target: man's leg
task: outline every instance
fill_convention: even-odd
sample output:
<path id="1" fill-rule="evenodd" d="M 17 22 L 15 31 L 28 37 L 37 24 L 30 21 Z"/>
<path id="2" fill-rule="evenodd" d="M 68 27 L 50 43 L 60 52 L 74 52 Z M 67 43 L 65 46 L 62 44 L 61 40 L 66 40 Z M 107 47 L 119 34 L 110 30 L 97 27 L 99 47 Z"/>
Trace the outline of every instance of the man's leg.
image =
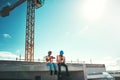
<path id="1" fill-rule="evenodd" d="M 50 67 L 50 74 L 51 76 L 53 72 L 52 69 L 52 63 L 48 62 L 50 63 L 46 63 L 48 64 L 46 65 Z"/>
<path id="2" fill-rule="evenodd" d="M 66 75 L 69 76 L 68 67 L 64 62 L 62 65 L 63 66 L 66 68 Z"/>
<path id="3" fill-rule="evenodd" d="M 54 70 L 54 74 L 57 74 L 56 64 L 54 62 L 53 64 Z"/>
<path id="4" fill-rule="evenodd" d="M 58 67 L 58 77 L 60 77 L 61 73 L 61 64 L 59 62 Z"/>

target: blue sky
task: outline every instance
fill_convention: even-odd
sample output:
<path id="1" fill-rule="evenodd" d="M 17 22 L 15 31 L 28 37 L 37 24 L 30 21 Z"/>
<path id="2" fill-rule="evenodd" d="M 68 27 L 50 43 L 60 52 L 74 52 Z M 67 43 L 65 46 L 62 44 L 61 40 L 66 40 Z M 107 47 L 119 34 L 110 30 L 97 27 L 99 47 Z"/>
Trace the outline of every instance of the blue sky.
<path id="1" fill-rule="evenodd" d="M 120 49 L 119 51 L 120 45 L 120 22 L 119 24 L 120 18 L 120 9 L 119 0 L 45 0 L 44 6 L 38 9 L 36 9 L 35 20 L 35 50 L 34 55 L 36 59 L 42 59 L 46 55 L 49 50 L 53 51 L 54 56 L 58 55 L 60 50 L 64 50 L 66 58 L 68 61 L 74 60 L 72 61 L 84 61 L 89 64 L 91 60 L 93 64 L 94 63 L 101 63 L 106 64 L 107 70 L 113 69 L 114 70 L 120 70 Z M 0 59 L 14 59 L 20 55 L 20 53 L 22 57 L 24 57 L 25 39 L 26 17 L 26 1 L 25 3 L 21 5 L 12 11 L 10 12 L 10 16 L 4 18 L 0 17 Z"/>

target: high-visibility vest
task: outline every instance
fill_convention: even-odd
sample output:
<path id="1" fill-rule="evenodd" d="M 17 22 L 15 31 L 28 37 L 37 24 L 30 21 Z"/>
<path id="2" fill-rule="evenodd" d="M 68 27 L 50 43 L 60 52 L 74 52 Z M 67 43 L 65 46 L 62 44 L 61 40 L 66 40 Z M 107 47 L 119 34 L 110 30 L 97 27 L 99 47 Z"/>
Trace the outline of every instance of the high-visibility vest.
<path id="1" fill-rule="evenodd" d="M 65 61 L 65 57 L 63 56 L 58 55 L 57 58 L 57 63 L 64 63 Z"/>
<path id="2" fill-rule="evenodd" d="M 46 62 L 53 62 L 53 56 L 46 56 Z"/>

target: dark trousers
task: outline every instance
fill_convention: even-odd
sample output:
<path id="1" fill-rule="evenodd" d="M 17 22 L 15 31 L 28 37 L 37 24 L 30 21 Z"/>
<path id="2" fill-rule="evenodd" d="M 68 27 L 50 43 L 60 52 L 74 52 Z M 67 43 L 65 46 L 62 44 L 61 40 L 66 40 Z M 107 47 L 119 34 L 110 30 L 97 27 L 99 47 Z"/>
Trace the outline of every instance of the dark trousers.
<path id="1" fill-rule="evenodd" d="M 69 75 L 68 68 L 66 64 L 64 63 L 58 63 L 58 75 L 61 75 L 61 66 L 64 66 L 66 69 L 66 75 Z"/>

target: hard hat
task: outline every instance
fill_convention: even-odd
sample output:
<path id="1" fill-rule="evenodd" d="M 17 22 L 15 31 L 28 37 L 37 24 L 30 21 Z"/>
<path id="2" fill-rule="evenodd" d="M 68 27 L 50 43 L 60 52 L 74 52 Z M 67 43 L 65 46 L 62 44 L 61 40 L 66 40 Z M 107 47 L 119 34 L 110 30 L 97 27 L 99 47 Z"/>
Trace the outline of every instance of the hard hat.
<path id="1" fill-rule="evenodd" d="M 64 53 L 61 49 L 60 54 L 61 55 L 65 54 Z"/>

